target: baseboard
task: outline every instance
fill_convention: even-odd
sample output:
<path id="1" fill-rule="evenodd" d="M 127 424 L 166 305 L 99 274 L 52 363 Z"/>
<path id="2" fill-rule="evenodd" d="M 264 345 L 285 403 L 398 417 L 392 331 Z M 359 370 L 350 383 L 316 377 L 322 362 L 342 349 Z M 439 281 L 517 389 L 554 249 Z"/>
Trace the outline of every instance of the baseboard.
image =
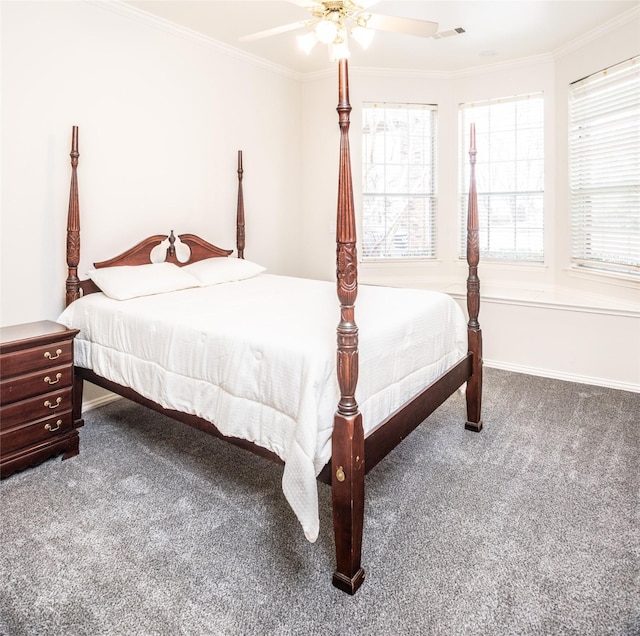
<path id="1" fill-rule="evenodd" d="M 123 397 L 113 393 L 107 393 L 109 394 L 95 398 L 91 400 L 83 400 L 82 408 L 82 412 L 84 413 L 120 399 Z"/>
<path id="2" fill-rule="evenodd" d="M 631 392 L 640 393 L 640 385 L 626 382 L 619 382 L 608 379 L 585 376 L 546 369 L 536 368 L 490 360 L 484 358 L 483 362 L 486 367 L 526 374 L 530 375 L 555 379 L 584 384 L 609 388 Z"/>

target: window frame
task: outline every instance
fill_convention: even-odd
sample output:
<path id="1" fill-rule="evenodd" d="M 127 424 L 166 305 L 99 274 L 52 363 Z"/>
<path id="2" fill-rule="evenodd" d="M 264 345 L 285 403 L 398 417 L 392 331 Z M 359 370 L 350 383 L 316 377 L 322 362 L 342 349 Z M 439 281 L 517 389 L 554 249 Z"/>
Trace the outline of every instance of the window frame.
<path id="1" fill-rule="evenodd" d="M 568 106 L 569 220 L 570 229 L 569 256 L 572 270 L 599 276 L 617 277 L 636 281 L 640 280 L 640 255 L 640 237 L 640 56 L 635 56 L 569 84 Z M 598 170 L 605 155 L 614 160 L 606 165 L 606 170 Z M 611 207 L 616 207 L 617 216 L 613 219 L 609 213 Z"/>
<path id="2" fill-rule="evenodd" d="M 545 93 L 541 90 L 533 92 L 458 104 L 458 127 L 460 144 L 458 156 L 459 172 L 458 197 L 459 215 L 458 256 L 464 260 L 466 252 L 466 219 L 470 172 L 468 158 L 469 130 L 471 121 L 476 123 L 477 154 L 476 173 L 480 222 L 480 237 L 481 259 L 495 263 L 537 266 L 545 264 L 546 256 L 545 225 L 545 172 L 546 168 L 545 145 Z M 537 174 L 541 186 L 537 189 L 516 187 L 499 191 L 491 187 L 493 165 L 500 162 L 512 166 L 515 181 L 527 181 L 520 173 L 527 173 L 526 162 L 539 162 Z M 497 118 L 497 110 L 513 104 L 513 126 L 509 128 L 478 123 L 471 114 L 478 109 L 494 109 L 488 112 L 487 119 Z M 538 111 L 534 125 L 518 121 L 518 108 L 532 103 Z M 509 157 L 506 150 L 497 151 L 491 139 L 499 137 L 507 138 L 508 133 L 513 133 L 513 156 Z M 518 201 L 537 208 L 537 224 L 527 228 L 527 221 L 533 214 L 519 212 Z M 492 248 L 491 244 L 497 242 L 499 226 L 502 226 L 502 241 L 506 242 L 508 233 L 512 236 L 512 246 L 508 248 Z M 527 131 L 535 135 L 535 144 L 528 145 L 519 138 L 527 136 Z M 511 199 L 511 205 L 501 206 L 496 203 L 501 201 L 506 202 Z M 539 156 L 533 157 L 528 154 L 538 150 Z"/>

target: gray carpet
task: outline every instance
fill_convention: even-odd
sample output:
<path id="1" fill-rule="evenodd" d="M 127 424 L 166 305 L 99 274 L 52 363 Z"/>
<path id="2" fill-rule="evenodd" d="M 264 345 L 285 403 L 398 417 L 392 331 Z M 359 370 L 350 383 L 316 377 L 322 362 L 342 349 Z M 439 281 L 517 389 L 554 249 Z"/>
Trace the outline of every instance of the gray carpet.
<path id="1" fill-rule="evenodd" d="M 478 434 L 463 430 L 464 401 L 456 394 L 368 475 L 363 563 L 368 578 L 354 598 L 337 591 L 330 583 L 334 562 L 329 488 L 320 483 L 321 536 L 316 544 L 307 543 L 279 488 L 282 468 L 122 400 L 87 413 L 79 457 L 62 462 L 57 458 L 1 482 L 0 633 L 8 635 L 117 635 L 298 634 L 571 635 L 640 634 L 640 395 L 487 369 L 484 412 L 485 431 Z"/>

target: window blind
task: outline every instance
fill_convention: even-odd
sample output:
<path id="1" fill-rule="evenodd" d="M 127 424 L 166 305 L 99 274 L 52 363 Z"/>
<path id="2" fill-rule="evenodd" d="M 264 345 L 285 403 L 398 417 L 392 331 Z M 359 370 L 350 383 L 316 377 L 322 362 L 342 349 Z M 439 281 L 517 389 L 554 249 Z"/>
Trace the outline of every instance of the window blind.
<path id="1" fill-rule="evenodd" d="M 518 261 L 544 261 L 544 101 L 542 93 L 534 93 L 459 105 L 460 139 L 459 159 L 460 163 L 459 206 L 460 223 L 459 250 L 461 259 L 466 255 L 466 220 L 470 172 L 468 151 L 470 123 L 475 122 L 477 151 L 476 174 L 480 228 L 480 251 L 484 258 Z"/>
<path id="2" fill-rule="evenodd" d="M 436 233 L 435 222 L 437 203 L 435 184 L 436 125 L 437 109 L 433 104 L 365 103 L 362 112 L 362 154 L 363 178 L 362 253 L 364 259 L 434 258 L 436 254 Z"/>
<path id="3" fill-rule="evenodd" d="M 636 57 L 573 83 L 570 88 L 570 127 L 569 136 L 571 227 L 571 254 L 573 263 L 577 266 L 640 276 L 640 57 Z"/>

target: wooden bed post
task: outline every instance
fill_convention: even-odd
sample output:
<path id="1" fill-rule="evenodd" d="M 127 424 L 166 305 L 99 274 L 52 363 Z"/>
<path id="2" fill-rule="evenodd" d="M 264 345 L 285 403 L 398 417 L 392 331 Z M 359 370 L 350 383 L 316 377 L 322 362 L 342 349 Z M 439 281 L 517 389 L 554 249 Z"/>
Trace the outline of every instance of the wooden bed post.
<path id="1" fill-rule="evenodd" d="M 339 102 L 337 109 L 339 115 L 340 145 L 336 241 L 337 247 L 337 292 L 340 305 L 340 320 L 337 330 L 337 373 L 341 396 L 335 416 L 332 438 L 332 469 L 331 476 L 334 528 L 337 566 L 333 576 L 333 584 L 340 589 L 353 595 L 364 581 L 364 570 L 360 566 L 364 511 L 364 437 L 362 419 L 355 396 L 358 373 L 358 331 L 354 316 L 354 306 L 357 294 L 357 260 L 355 219 L 349 145 L 350 106 L 348 92 L 348 68 L 346 59 L 339 59 Z"/>
<path id="2" fill-rule="evenodd" d="M 472 374 L 467 383 L 466 395 L 467 409 L 467 421 L 464 428 L 475 431 L 482 430 L 481 410 L 482 388 L 482 334 L 478 319 L 480 304 L 480 283 L 477 272 L 479 261 L 479 224 L 475 170 L 476 157 L 475 124 L 472 123 L 470 133 L 470 186 L 468 206 L 467 233 L 467 259 L 469 270 L 467 281 L 467 304 L 469 317 L 468 328 L 468 347 L 473 356 L 472 361 Z"/>
<path id="3" fill-rule="evenodd" d="M 79 285 L 80 281 L 77 274 L 80 256 L 80 232 L 79 203 L 77 177 L 77 168 L 79 155 L 78 148 L 78 127 L 73 125 L 72 130 L 71 165 L 72 169 L 67 223 L 66 256 L 68 271 L 68 276 L 66 280 L 66 306 L 80 297 Z"/>
<path id="4" fill-rule="evenodd" d="M 66 307 L 80 297 L 80 282 L 77 273 L 80 257 L 80 221 L 77 170 L 79 156 L 78 145 L 78 126 L 72 126 L 72 139 L 70 156 L 72 169 L 68 210 L 66 245 L 66 258 L 68 270 L 68 275 L 66 281 Z M 72 417 L 76 428 L 85 425 L 82 417 L 83 379 L 74 372 L 73 385 L 73 410 Z"/>
<path id="5" fill-rule="evenodd" d="M 238 180 L 237 208 L 236 229 L 237 257 L 242 259 L 244 258 L 245 238 L 245 221 L 244 212 L 243 189 L 242 183 L 243 175 L 242 150 L 238 150 L 238 166 L 237 170 Z"/>

